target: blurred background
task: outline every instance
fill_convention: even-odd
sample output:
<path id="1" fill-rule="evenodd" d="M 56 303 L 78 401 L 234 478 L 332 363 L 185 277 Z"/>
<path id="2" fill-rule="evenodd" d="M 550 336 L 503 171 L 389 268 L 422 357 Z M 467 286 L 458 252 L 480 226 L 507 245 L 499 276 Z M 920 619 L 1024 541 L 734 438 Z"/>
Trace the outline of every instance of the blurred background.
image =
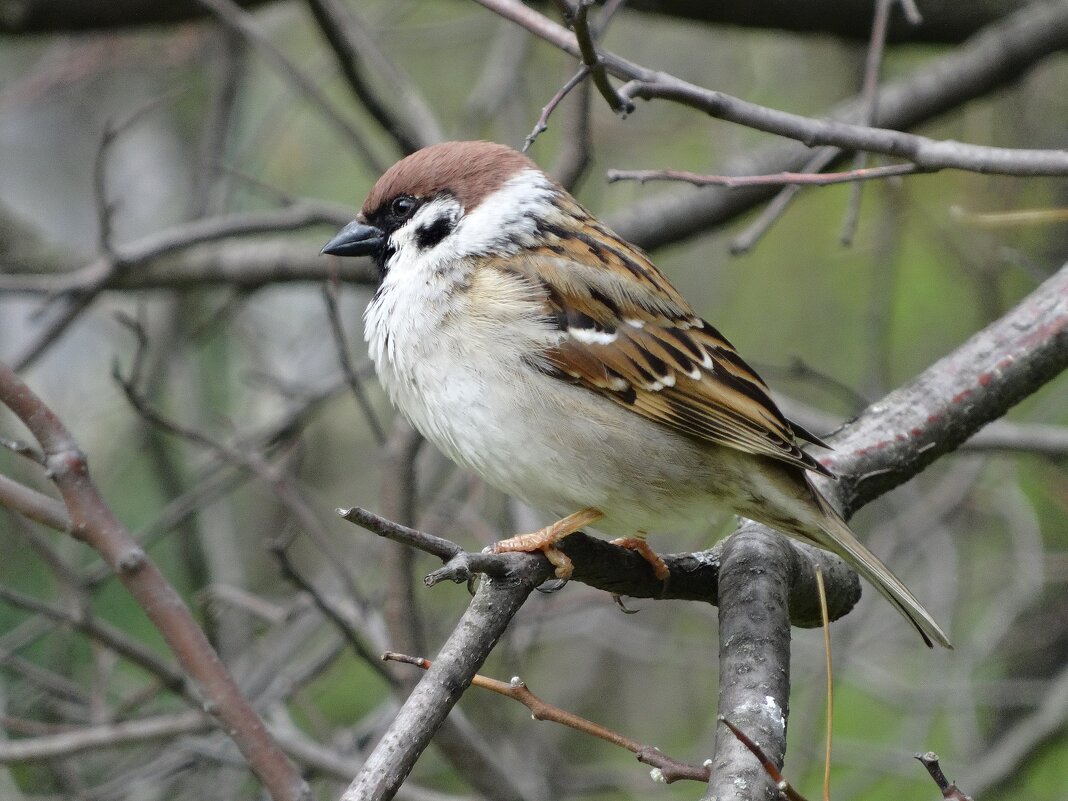
<path id="1" fill-rule="evenodd" d="M 474 548 L 545 522 L 448 463 L 396 419 L 369 371 L 360 316 L 374 286 L 369 265 L 317 256 L 321 245 L 353 214 L 378 174 L 409 147 L 441 139 L 486 138 L 520 147 L 547 103 L 577 68 L 575 60 L 481 6 L 457 0 L 257 3 L 248 13 L 217 0 L 165 19 L 152 3 L 122 3 L 84 30 L 27 2 L 3 5 L 0 47 L 0 351 L 74 430 L 106 499 L 184 594 L 228 664 L 324 799 L 336 797 L 395 709 L 416 668 L 384 669 L 373 657 L 386 648 L 433 657 L 469 599 L 464 587 L 421 585 L 436 560 L 402 550 L 337 518 L 334 508 L 359 505 Z M 663 101 L 642 103 L 623 121 L 583 87 L 563 100 L 529 154 L 570 184 L 583 205 L 643 245 L 698 311 L 729 337 L 800 421 L 824 434 L 913 376 L 1010 308 L 1068 257 L 1067 182 L 948 172 L 865 184 L 848 246 L 853 187 L 806 188 L 759 237 L 752 232 L 765 205 L 749 203 L 656 238 L 720 189 L 605 181 L 606 170 L 668 168 L 710 173 L 750 173 L 781 141 Z M 949 775 L 976 798 L 1062 799 L 1068 778 L 1068 444 L 1068 381 L 1062 376 L 1011 412 L 1018 438 L 959 450 L 859 514 L 853 526 L 947 626 L 957 650 L 929 652 L 875 592 L 832 629 L 836 702 L 833 792 L 837 798 L 934 798 L 936 789 L 912 754 L 937 750 Z M 169 665 L 169 654 L 145 617 L 84 545 L 0 508 L 0 743 L 136 717 L 175 721 L 189 706 L 143 664 L 60 618 L 90 616 Z M 574 584 L 531 598 L 484 669 L 497 679 L 520 675 L 539 696 L 691 763 L 710 755 L 715 724 L 716 609 L 682 602 L 631 602 L 640 614 L 623 615 L 608 595 Z M 812 12 L 809 31 L 779 30 L 776 18 L 699 21 L 685 2 L 616 10 L 602 46 L 635 62 L 761 104 L 819 118 L 860 91 L 873 3 L 846 2 L 859 20 L 847 31 Z M 696 798 L 700 785 L 655 786 L 630 754 L 548 723 L 535 723 L 518 703 L 470 689 L 452 743 L 426 753 L 406 788 L 407 798 Z M 209 730 L 175 725 L 154 737 L 0 764 L 0 797 L 106 799 L 255 798 L 260 792 L 227 739 Z M 1020 69 L 1017 79 L 915 126 L 926 136 L 1019 148 L 1066 148 L 1068 59 L 1057 53 Z M 812 798 L 820 791 L 825 699 L 823 633 L 795 630 L 788 779 Z M 991 4 L 957 31 L 910 30 L 897 11 L 881 78 L 888 83 L 949 80 L 937 67 L 1017 4 Z M 727 518 L 714 531 L 654 532 L 650 542 L 664 552 L 701 549 L 732 528 Z M 513 783 L 494 795 L 456 753 L 482 749 Z M 345 70 L 331 44 L 329 13 L 338 9 L 358 58 Z M 37 466 L 4 451 L 0 471 L 50 493 Z M 3 411 L 0 437 L 29 436 Z M 933 24 L 948 3 L 917 4 Z M 135 409 L 113 373 L 134 381 Z M 326 618 L 309 588 L 345 623 Z"/>

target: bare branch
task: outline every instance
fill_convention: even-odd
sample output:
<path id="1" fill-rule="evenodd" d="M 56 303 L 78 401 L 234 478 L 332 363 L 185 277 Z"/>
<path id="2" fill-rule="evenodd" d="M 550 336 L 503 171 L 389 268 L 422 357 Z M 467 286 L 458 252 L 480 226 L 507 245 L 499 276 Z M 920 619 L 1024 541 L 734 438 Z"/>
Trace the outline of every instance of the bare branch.
<path id="1" fill-rule="evenodd" d="M 647 562 L 636 552 L 579 532 L 564 539 L 557 546 L 576 563 L 572 579 L 610 593 L 636 598 L 690 600 L 718 603 L 720 561 L 725 541 L 703 552 L 661 555 L 672 574 L 666 585 L 654 576 Z M 379 535 L 437 556 L 446 564 L 426 577 L 425 582 L 430 587 L 445 580 L 464 584 L 479 573 L 504 579 L 536 569 L 541 570 L 539 583 L 552 577 L 552 567 L 541 555 L 517 553 L 468 553 L 451 541 L 394 523 L 364 509 L 337 510 L 344 518 Z M 819 566 L 827 582 L 831 619 L 838 619 L 850 611 L 859 598 L 859 585 L 856 578 L 837 557 L 794 541 L 784 540 L 791 622 L 797 627 L 814 628 L 821 625 L 815 568 Z"/>
<path id="2" fill-rule="evenodd" d="M 947 780 L 939 764 L 938 755 L 933 752 L 927 752 L 923 754 L 917 754 L 916 758 L 926 768 L 941 792 L 944 799 L 951 801 L 972 801 L 971 797 L 962 792 L 956 785 Z"/>
<path id="3" fill-rule="evenodd" d="M 908 129 L 1020 79 L 1048 56 L 1068 47 L 1068 9 L 1061 4 L 1029 4 L 981 33 L 952 52 L 923 64 L 907 77 L 880 87 L 877 124 L 885 128 Z M 729 191 L 711 188 L 697 194 L 691 190 L 673 191 L 646 197 L 611 215 L 607 221 L 621 236 L 649 250 L 676 242 L 742 215 L 777 192 L 768 186 Z M 813 151 L 799 143 L 782 142 L 749 152 L 718 170 L 722 173 L 744 175 L 820 169 L 835 160 L 829 157 L 822 166 L 809 165 Z M 854 121 L 861 114 L 862 102 L 855 98 L 826 111 L 821 117 Z M 799 191 L 790 187 L 781 192 L 795 194 Z M 842 157 L 832 149 L 831 156 Z"/>
<path id="4" fill-rule="evenodd" d="M 9 367 L 0 363 L 0 400 L 23 421 L 40 443 L 46 455 L 49 474 L 62 495 L 72 521 L 72 534 L 98 551 L 149 616 L 187 672 L 198 681 L 210 702 L 208 711 L 217 718 L 238 745 L 250 765 L 278 801 L 311 798 L 308 786 L 271 738 L 259 716 L 246 701 L 193 618 L 181 598 L 113 514 L 90 480 L 84 456 L 62 422 Z"/>
<path id="5" fill-rule="evenodd" d="M 644 745 L 615 731 L 544 701 L 529 690 L 526 684 L 516 676 L 509 683 L 477 674 L 471 679 L 471 684 L 517 701 L 530 709 L 533 719 L 539 721 L 551 721 L 618 746 L 635 754 L 639 762 L 653 766 L 666 785 L 681 780 L 707 782 L 709 777 L 708 766 L 696 766 L 673 759 L 654 746 Z M 430 660 L 393 652 L 387 652 L 382 655 L 383 660 L 400 662 L 428 670 L 432 664 Z"/>
<path id="6" fill-rule="evenodd" d="M 603 61 L 598 53 L 588 21 L 588 11 L 594 0 L 578 0 L 576 9 L 566 14 L 573 28 L 583 64 L 589 72 L 596 87 L 611 109 L 617 114 L 624 117 L 635 109 L 633 103 L 629 98 L 622 95 L 613 87 L 608 79 Z M 570 9 L 570 3 L 561 3 L 565 8 Z"/>
<path id="7" fill-rule="evenodd" d="M 386 441 L 386 434 L 367 396 L 359 377 L 353 367 L 348 347 L 348 343 L 338 305 L 338 287 L 336 282 L 329 281 L 324 284 L 323 294 L 335 347 L 342 372 L 359 409 L 367 422 L 378 445 L 383 446 Z"/>
<path id="8" fill-rule="evenodd" d="M 363 133 L 347 118 L 340 113 L 315 80 L 300 69 L 262 32 L 251 14 L 243 9 L 233 0 L 196 0 L 200 5 L 214 13 L 221 22 L 248 40 L 265 58 L 284 80 L 292 86 L 296 97 L 312 103 L 352 149 L 367 165 L 375 173 L 383 172 L 386 166 L 370 148 Z"/>
<path id="9" fill-rule="evenodd" d="M 801 185 L 821 186 L 843 183 L 852 183 L 922 172 L 915 164 L 899 164 L 833 173 L 814 173 L 808 172 L 794 173 L 786 172 L 773 175 L 737 176 L 708 175 L 676 170 L 608 170 L 606 174 L 607 181 L 635 180 L 644 183 L 650 181 L 676 181 L 690 183 L 696 186 L 720 186 L 735 188 L 750 186 Z"/>
<path id="10" fill-rule="evenodd" d="M 211 717 L 199 711 L 188 711 L 175 714 L 72 729 L 68 731 L 14 740 L 0 740 L 0 764 L 14 764 L 66 757 L 92 750 L 142 744 L 151 740 L 172 738 L 182 735 L 207 731 L 215 725 Z"/>
<path id="11" fill-rule="evenodd" d="M 583 65 L 576 74 L 565 83 L 542 109 L 539 117 L 530 134 L 525 139 L 522 151 L 527 152 L 539 135 L 548 129 L 548 118 L 568 93 L 582 82 L 590 73 L 590 69 L 587 65 Z"/>
<path id="12" fill-rule="evenodd" d="M 0 585 L 0 599 L 13 606 L 41 614 L 50 619 L 71 626 L 154 675 L 166 687 L 195 705 L 199 705 L 200 701 L 188 685 L 185 675 L 168 662 L 162 659 L 151 649 L 132 639 L 120 629 L 94 617 L 85 610 L 75 613 Z"/>
<path id="13" fill-rule="evenodd" d="M 434 663 L 409 697 L 343 796 L 342 801 L 379 801 L 393 797 L 434 734 L 477 672 L 515 614 L 540 580 L 541 571 L 522 569 L 508 580 L 491 578 L 484 580 L 456 628 L 443 647 Z"/>
<path id="14" fill-rule="evenodd" d="M 333 52 L 340 68 L 355 97 L 379 124 L 394 140 L 402 153 L 408 154 L 442 139 L 441 127 L 411 81 L 406 79 L 392 62 L 384 63 L 385 58 L 352 9 L 337 0 L 308 0 L 309 7 Z M 392 95 L 408 102 L 405 111 L 416 105 L 415 113 L 397 113 L 377 95 L 363 71 L 363 63 L 369 56 L 376 57 L 382 72 L 387 74 Z"/>
<path id="15" fill-rule="evenodd" d="M 1001 148 L 938 140 L 885 128 L 876 128 L 828 119 L 814 119 L 761 106 L 723 93 L 697 86 L 672 75 L 642 67 L 610 53 L 601 53 L 598 59 L 605 69 L 617 77 L 629 81 L 619 92 L 624 98 L 667 99 L 700 110 L 714 117 L 800 141 L 808 146 L 831 145 L 851 150 L 862 150 L 908 159 L 924 170 L 955 169 L 1010 175 L 1068 175 L 1068 151 Z M 568 53 L 582 57 L 582 48 L 575 36 L 517 0 L 477 0 L 480 4 L 519 24 Z M 1063 34 L 1068 37 L 1068 12 L 1058 9 L 1062 13 L 1054 18 L 1064 26 Z M 1027 9 L 1029 22 L 1039 16 L 1035 9 Z M 1053 9 L 1044 9 L 1052 16 Z"/>

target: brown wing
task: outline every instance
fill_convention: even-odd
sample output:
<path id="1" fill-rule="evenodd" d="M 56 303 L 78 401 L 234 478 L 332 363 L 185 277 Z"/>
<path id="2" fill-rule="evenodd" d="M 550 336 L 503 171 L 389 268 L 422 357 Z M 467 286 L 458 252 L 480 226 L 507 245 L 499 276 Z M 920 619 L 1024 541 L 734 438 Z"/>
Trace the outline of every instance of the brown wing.
<path id="1" fill-rule="evenodd" d="M 665 278 L 645 256 L 588 217 L 583 222 L 594 228 L 596 236 L 561 235 L 550 245 L 529 250 L 508 269 L 521 274 L 544 293 L 545 314 L 562 335 L 557 345 L 544 353 L 537 365 L 556 377 L 584 386 L 642 415 L 689 436 L 785 462 L 831 476 L 830 472 L 798 447 L 795 430 L 770 398 L 767 386 L 720 333 L 697 316 Z"/>

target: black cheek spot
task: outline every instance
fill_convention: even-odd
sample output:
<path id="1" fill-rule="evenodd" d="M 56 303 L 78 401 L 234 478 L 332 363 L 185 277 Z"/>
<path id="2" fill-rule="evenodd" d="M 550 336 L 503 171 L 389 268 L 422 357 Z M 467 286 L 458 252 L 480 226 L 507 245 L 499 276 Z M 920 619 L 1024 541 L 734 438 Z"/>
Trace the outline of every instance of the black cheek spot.
<path id="1" fill-rule="evenodd" d="M 424 250 L 434 247 L 453 231 L 456 222 L 447 217 L 439 217 L 431 222 L 419 226 L 415 232 L 415 240 L 418 247 Z"/>

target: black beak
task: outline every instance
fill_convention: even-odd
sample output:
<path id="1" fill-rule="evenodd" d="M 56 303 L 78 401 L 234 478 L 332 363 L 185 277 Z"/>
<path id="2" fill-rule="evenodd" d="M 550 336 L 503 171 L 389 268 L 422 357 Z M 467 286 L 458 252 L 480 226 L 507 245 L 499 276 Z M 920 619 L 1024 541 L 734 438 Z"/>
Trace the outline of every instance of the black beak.
<path id="1" fill-rule="evenodd" d="M 346 226 L 322 248 L 321 253 L 339 256 L 356 256 L 372 254 L 381 247 L 385 239 L 385 234 L 380 228 L 355 220 Z"/>

